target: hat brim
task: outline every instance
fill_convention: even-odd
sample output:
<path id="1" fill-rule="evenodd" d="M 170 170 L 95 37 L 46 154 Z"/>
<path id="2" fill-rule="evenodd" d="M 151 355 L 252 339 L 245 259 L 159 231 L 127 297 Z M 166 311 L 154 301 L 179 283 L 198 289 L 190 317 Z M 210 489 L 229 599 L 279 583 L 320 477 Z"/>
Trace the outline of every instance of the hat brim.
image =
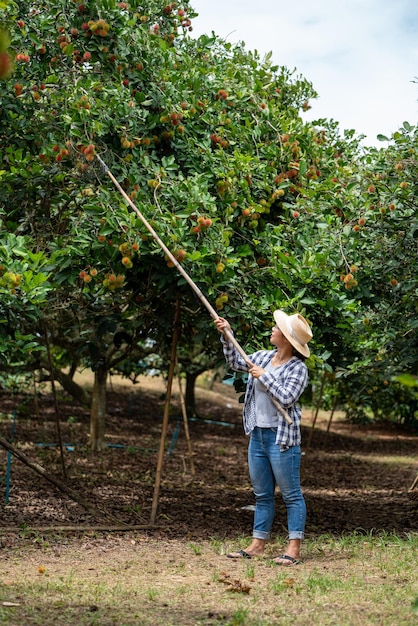
<path id="1" fill-rule="evenodd" d="M 289 317 L 284 311 L 280 310 L 276 310 L 273 314 L 276 323 L 278 327 L 289 342 L 301 355 L 307 358 L 310 356 L 310 350 L 307 344 L 301 344 L 291 333 L 288 327 L 288 321 Z"/>

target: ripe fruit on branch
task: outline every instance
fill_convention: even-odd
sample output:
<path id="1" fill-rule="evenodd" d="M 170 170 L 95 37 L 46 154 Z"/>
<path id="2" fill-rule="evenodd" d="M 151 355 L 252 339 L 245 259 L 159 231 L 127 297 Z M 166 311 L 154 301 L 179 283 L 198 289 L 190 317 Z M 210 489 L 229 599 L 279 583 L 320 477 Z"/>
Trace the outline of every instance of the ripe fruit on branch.
<path id="1" fill-rule="evenodd" d="M 16 61 L 19 62 L 25 63 L 29 62 L 30 58 L 28 54 L 22 53 L 18 53 L 15 58 Z"/>
<path id="2" fill-rule="evenodd" d="M 358 281 L 354 279 L 345 283 L 345 288 L 348 290 L 352 289 L 352 288 L 357 286 L 358 285 Z"/>
<path id="3" fill-rule="evenodd" d="M 184 249 L 180 249 L 175 251 L 174 256 L 178 262 L 181 262 L 186 258 L 187 254 L 185 250 Z"/>
<path id="4" fill-rule="evenodd" d="M 215 303 L 217 310 L 221 310 L 224 308 L 224 304 L 228 301 L 228 297 L 227 294 L 224 293 L 216 298 Z"/>
<path id="5" fill-rule="evenodd" d="M 0 285 L 5 286 L 14 294 L 16 293 L 15 289 L 20 285 L 22 278 L 22 274 L 16 274 L 13 272 L 6 271 L 0 278 Z M 1 270 L 5 269 L 3 265 Z"/>
<path id="6" fill-rule="evenodd" d="M 218 262 L 216 265 L 216 272 L 219 273 L 223 273 L 223 272 L 225 268 L 225 264 L 221 262 Z"/>
<path id="7" fill-rule="evenodd" d="M 192 227 L 192 232 L 197 233 L 198 233 L 207 229 L 212 225 L 212 221 L 209 217 L 199 216 L 197 219 L 197 226 Z"/>
<path id="8" fill-rule="evenodd" d="M 119 250 L 123 255 L 124 256 L 131 256 L 131 245 L 127 242 L 123 242 L 123 243 L 119 245 Z"/>
<path id="9" fill-rule="evenodd" d="M 102 283 L 104 287 L 109 289 L 111 291 L 115 290 L 116 288 L 120 288 L 123 284 L 125 279 L 123 275 L 122 274 L 116 275 L 112 273 L 107 273 L 109 274 L 106 274 L 104 279 Z"/>
<path id="10" fill-rule="evenodd" d="M 170 119 L 173 123 L 177 123 L 179 121 L 183 118 L 183 114 L 179 112 L 172 112 L 169 117 L 170 117 Z"/>
<path id="11" fill-rule="evenodd" d="M 228 95 L 228 92 L 226 90 L 222 89 L 221 89 L 218 91 L 217 98 L 227 99 Z"/>
<path id="12" fill-rule="evenodd" d="M 350 289 L 357 286 L 358 282 L 354 277 L 352 273 L 349 273 L 345 275 L 344 274 L 340 277 L 342 282 L 343 282 L 346 289 Z"/>
<path id="13" fill-rule="evenodd" d="M 95 154 L 95 148 L 94 144 L 89 144 L 89 145 L 83 148 L 82 147 L 82 152 L 86 155 L 91 154 Z"/>
<path id="14" fill-rule="evenodd" d="M 284 189 L 278 189 L 273 192 L 271 199 L 273 201 L 280 197 L 282 197 L 286 194 L 285 193 Z"/>

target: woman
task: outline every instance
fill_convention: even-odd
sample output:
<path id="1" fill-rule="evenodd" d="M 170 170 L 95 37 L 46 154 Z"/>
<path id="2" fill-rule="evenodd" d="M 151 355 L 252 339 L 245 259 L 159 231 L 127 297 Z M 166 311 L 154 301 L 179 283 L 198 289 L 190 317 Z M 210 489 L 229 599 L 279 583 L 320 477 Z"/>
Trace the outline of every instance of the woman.
<path id="1" fill-rule="evenodd" d="M 275 346 L 276 350 L 260 350 L 248 356 L 251 366 L 247 364 L 234 345 L 222 334 L 221 339 L 226 360 L 233 370 L 250 372 L 244 401 L 243 420 L 245 433 L 250 436 L 248 451 L 248 465 L 256 503 L 253 528 L 253 540 L 247 549 L 227 554 L 231 558 L 249 558 L 262 555 L 270 535 L 275 513 L 275 485 L 279 487 L 287 512 L 289 540 L 286 552 L 273 560 L 279 565 L 292 566 L 300 562 L 301 544 L 304 534 L 306 515 L 306 506 L 300 485 L 301 433 L 300 429 L 301 411 L 298 400 L 308 384 L 308 371 L 304 361 L 310 353 L 307 343 L 313 338 L 308 322 L 299 314 L 289 315 L 277 309 L 273 314 L 276 324 L 271 332 L 270 342 Z M 224 318 L 220 317 L 214 321 L 220 333 L 233 333 L 229 324 Z M 293 422 L 290 426 L 273 402 L 279 403 L 285 410 Z"/>

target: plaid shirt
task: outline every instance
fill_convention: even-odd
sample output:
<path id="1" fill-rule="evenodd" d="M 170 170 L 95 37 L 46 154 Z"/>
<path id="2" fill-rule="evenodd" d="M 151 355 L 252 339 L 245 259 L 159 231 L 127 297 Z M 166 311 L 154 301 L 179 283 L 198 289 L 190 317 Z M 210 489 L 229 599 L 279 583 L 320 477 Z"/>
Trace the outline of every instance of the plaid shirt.
<path id="1" fill-rule="evenodd" d="M 301 407 L 297 402 L 308 384 L 308 370 L 305 362 L 294 356 L 280 368 L 275 368 L 274 372 L 266 372 L 258 379 L 264 386 L 271 397 L 276 399 L 285 410 L 293 421 L 292 425 L 288 424 L 282 414 L 278 411 L 279 423 L 277 430 L 276 444 L 288 446 L 300 445 L 301 441 L 300 425 L 301 421 Z M 245 395 L 243 414 L 243 422 L 245 434 L 249 435 L 256 425 L 255 394 L 255 380 L 250 373 Z M 248 366 L 233 344 L 229 342 L 221 334 L 221 340 L 226 361 L 234 371 L 248 371 Z M 261 350 L 247 356 L 253 363 L 264 368 L 275 354 L 277 350 Z"/>

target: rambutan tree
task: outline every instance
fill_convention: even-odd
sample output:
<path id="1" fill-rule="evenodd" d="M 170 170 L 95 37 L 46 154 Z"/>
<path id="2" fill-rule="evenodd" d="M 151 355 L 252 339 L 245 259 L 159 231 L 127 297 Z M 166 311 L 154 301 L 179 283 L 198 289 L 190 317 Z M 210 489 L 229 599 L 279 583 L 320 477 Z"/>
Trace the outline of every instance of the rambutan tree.
<path id="1" fill-rule="evenodd" d="M 88 365 L 96 372 L 91 411 L 91 445 L 97 450 L 103 446 L 106 402 L 105 383 L 111 369 L 133 377 L 150 366 L 167 367 L 176 302 L 181 305 L 179 360 L 193 381 L 195 373 L 215 366 L 221 353 L 208 313 L 162 253 L 137 215 L 131 211 L 96 159 L 100 156 L 147 220 L 220 313 L 229 317 L 239 339 L 249 351 L 264 341 L 273 308 L 299 309 L 315 324 L 315 363 L 327 363 L 332 372 L 339 363 L 340 349 L 362 304 L 353 282 L 339 280 L 357 260 L 352 238 L 343 241 L 354 214 L 340 204 L 354 207 L 361 190 L 358 141 L 349 133 L 342 139 L 334 122 L 305 123 L 302 115 L 316 94 L 308 81 L 239 45 L 233 46 L 214 36 L 190 37 L 194 12 L 188 3 L 91 1 L 73 2 L 10 3 L 1 14 L 10 35 L 9 54 L 13 53 L 14 70 L 3 83 L 0 98 L 2 275 L 1 279 L 4 345 L 14 346 L 7 360 L 8 368 L 26 355 L 33 367 L 49 369 L 44 350 L 47 337 L 53 347 L 55 377 L 75 393 L 65 369 Z"/>
<path id="2" fill-rule="evenodd" d="M 2 288 L 7 297 L 4 305 L 7 315 L 20 318 L 13 332 L 25 338 L 30 331 L 41 347 L 47 333 L 56 353 L 56 374 L 64 385 L 67 381 L 57 368 L 76 363 L 91 365 L 96 375 L 92 444 L 100 448 L 103 440 L 104 384 L 108 369 L 127 366 L 153 350 L 164 356 L 168 353 L 175 300 L 182 298 L 182 342 L 178 354 L 196 353 L 195 343 L 201 345 L 207 365 L 212 363 L 219 346 L 211 349 L 209 317 L 201 309 L 134 214 L 130 212 L 94 157 L 99 152 L 125 189 L 179 260 L 183 262 L 219 308 L 233 313 L 241 309 L 246 292 L 251 292 L 249 311 L 239 322 L 245 330 L 260 323 L 257 293 L 264 293 L 275 267 L 270 258 L 274 245 L 266 228 L 281 220 L 283 196 L 294 197 L 297 174 L 295 160 L 314 139 L 314 132 L 304 128 L 299 112 L 314 93 L 309 83 L 260 60 L 254 55 L 206 37 L 196 42 L 187 36 L 194 13 L 188 5 L 105 1 L 92 3 L 10 3 L 4 19 L 10 33 L 15 68 L 2 90 L 1 140 L 2 230 L 4 244 Z M 42 286 L 35 316 L 27 320 L 20 315 L 26 298 L 29 303 Z M 33 365 L 49 368 L 41 349 Z M 30 256 L 38 254 L 36 268 Z M 307 145 L 299 147 L 298 135 Z"/>

